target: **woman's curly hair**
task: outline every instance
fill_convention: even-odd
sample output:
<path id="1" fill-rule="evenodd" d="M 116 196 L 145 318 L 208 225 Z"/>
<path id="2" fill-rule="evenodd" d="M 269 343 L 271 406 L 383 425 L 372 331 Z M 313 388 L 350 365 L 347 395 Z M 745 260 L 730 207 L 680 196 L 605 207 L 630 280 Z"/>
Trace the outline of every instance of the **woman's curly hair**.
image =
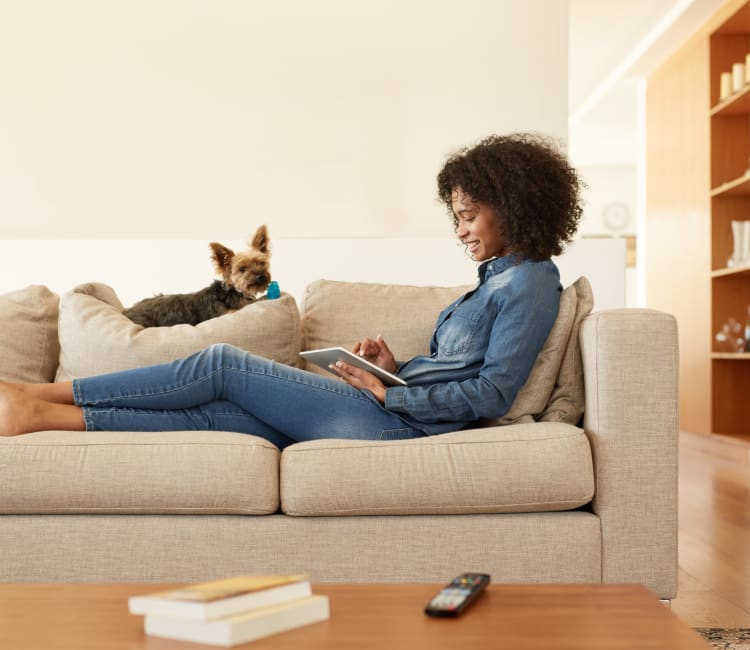
<path id="1" fill-rule="evenodd" d="M 517 133 L 504 136 L 490 135 L 471 148 L 463 148 L 450 156 L 437 177 L 439 199 L 447 206 L 455 228 L 458 229 L 458 219 L 452 209 L 452 195 L 458 187 L 473 200 L 493 206 L 498 219 L 498 226 L 511 251 L 536 261 L 560 254 L 576 232 L 582 212 L 581 190 L 584 185 L 578 175 L 550 138 L 535 133 Z"/>

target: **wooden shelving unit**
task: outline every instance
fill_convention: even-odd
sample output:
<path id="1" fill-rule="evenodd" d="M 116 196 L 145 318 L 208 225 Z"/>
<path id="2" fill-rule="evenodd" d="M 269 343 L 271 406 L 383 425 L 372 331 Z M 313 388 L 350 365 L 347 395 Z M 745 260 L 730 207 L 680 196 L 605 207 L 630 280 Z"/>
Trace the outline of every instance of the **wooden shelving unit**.
<path id="1" fill-rule="evenodd" d="M 711 307 L 712 337 L 731 316 L 745 324 L 750 304 L 750 265 L 735 267 L 728 264 L 733 248 L 731 222 L 735 220 L 750 220 L 750 84 L 719 102 L 720 73 L 730 71 L 733 63 L 744 63 L 750 48 L 750 0 L 710 35 L 710 84 L 711 188 Z M 750 353 L 734 353 L 720 350 L 714 340 L 711 357 L 712 431 L 717 434 L 739 436 L 750 434 Z"/>
<path id="2" fill-rule="evenodd" d="M 711 194 L 712 197 L 721 196 L 743 196 L 750 195 L 750 173 L 745 173 L 743 176 L 726 182 L 716 188 L 712 189 Z"/>

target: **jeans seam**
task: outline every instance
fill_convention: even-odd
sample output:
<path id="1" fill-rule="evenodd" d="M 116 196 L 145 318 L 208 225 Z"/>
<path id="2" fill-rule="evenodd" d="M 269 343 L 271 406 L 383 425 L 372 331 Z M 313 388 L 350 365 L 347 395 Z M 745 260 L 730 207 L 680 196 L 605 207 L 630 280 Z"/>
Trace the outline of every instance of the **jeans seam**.
<path id="1" fill-rule="evenodd" d="M 93 416 L 86 407 L 82 407 L 81 409 L 84 421 L 85 431 L 91 431 L 95 430 L 94 425 Z"/>
<path id="2" fill-rule="evenodd" d="M 152 397 L 156 397 L 179 391 L 199 383 L 205 383 L 222 370 L 217 369 L 210 372 L 200 378 L 185 383 L 179 386 L 174 386 L 162 389 L 156 392 L 143 392 L 123 394 L 116 397 L 110 397 L 106 399 L 86 402 L 88 406 L 96 406 L 103 402 L 107 403 L 111 403 L 132 398 Z M 369 401 L 367 397 L 358 389 L 358 394 L 353 394 L 323 386 L 308 383 L 295 378 L 283 377 L 279 375 L 266 372 L 262 370 L 246 370 L 231 366 L 224 366 L 223 371 L 233 371 L 246 374 L 262 375 L 271 379 L 292 382 L 339 395 L 355 399 Z M 77 391 L 74 386 L 74 397 Z"/>
<path id="3" fill-rule="evenodd" d="M 80 383 L 78 379 L 75 379 L 71 382 L 74 401 L 75 404 L 80 405 L 83 401 L 81 397 L 80 388 Z"/>
<path id="4" fill-rule="evenodd" d="M 287 377 L 283 377 L 279 375 L 266 372 L 262 370 L 253 370 L 255 369 L 246 370 L 239 368 L 228 366 L 223 369 L 230 370 L 245 374 L 249 374 L 262 375 L 272 379 L 288 382 L 292 382 L 320 390 L 324 390 L 342 396 L 360 400 L 371 401 L 363 394 L 361 389 L 356 389 L 358 394 L 352 394 L 342 390 L 336 390 L 330 387 L 313 384 L 295 378 Z M 349 385 L 342 381 L 342 385 Z"/>
<path id="5" fill-rule="evenodd" d="M 117 396 L 93 401 L 87 400 L 86 403 L 87 406 L 99 406 L 102 402 L 107 403 L 111 403 L 132 398 L 152 397 L 156 397 L 168 394 L 176 391 L 181 390 L 199 383 L 204 383 L 213 375 L 220 371 L 216 370 L 203 377 L 186 383 L 180 386 L 174 386 L 166 388 L 153 392 L 132 392 L 125 394 L 121 394 Z M 119 408 L 127 408 L 125 407 L 116 407 Z"/>

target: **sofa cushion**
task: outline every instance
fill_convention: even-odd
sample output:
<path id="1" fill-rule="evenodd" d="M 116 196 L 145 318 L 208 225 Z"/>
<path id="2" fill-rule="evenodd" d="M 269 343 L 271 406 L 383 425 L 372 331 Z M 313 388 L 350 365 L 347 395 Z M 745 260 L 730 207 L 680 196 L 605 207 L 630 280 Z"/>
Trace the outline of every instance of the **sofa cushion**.
<path id="1" fill-rule="evenodd" d="M 113 289 L 103 284 L 92 283 L 79 286 L 64 295 L 61 302 L 59 325 L 60 351 L 60 365 L 57 376 L 58 381 L 163 362 L 182 357 L 219 342 L 228 343 L 262 356 L 291 365 L 297 365 L 299 358 L 299 315 L 294 298 L 286 294 L 275 300 L 260 299 L 235 312 L 202 322 L 195 326 L 184 324 L 167 327 L 144 328 L 134 323 L 122 314 L 122 306 Z"/>
<path id="2" fill-rule="evenodd" d="M 5 294 L 0 296 L 0 368 L 0 380 L 39 383 L 53 381 L 57 367 L 59 352 L 57 319 L 59 308 L 59 296 L 43 285 L 32 285 L 23 289 Z"/>
<path id="3" fill-rule="evenodd" d="M 13 437 L 0 437 L 0 514 L 98 513 L 250 514 L 274 513 L 279 507 L 278 479 L 279 450 L 264 439 L 246 434 L 212 431 L 145 433 L 117 432 L 72 432 L 44 431 Z"/>
<path id="4" fill-rule="evenodd" d="M 579 421 L 584 411 L 584 383 L 581 351 L 579 337 L 581 323 L 586 316 L 590 314 L 593 308 L 594 301 L 592 288 L 587 278 L 581 277 L 571 286 L 576 290 L 577 302 L 575 316 L 555 384 L 545 409 L 538 418 L 541 421 L 554 421 L 574 424 Z"/>
<path id="5" fill-rule="evenodd" d="M 534 421 L 538 414 L 542 413 L 549 402 L 575 320 L 577 305 L 576 287 L 570 286 L 562 290 L 557 317 L 547 338 L 536 359 L 528 378 L 517 394 L 511 407 L 506 414 L 499 418 L 484 421 L 483 426 L 491 426 Z M 581 375 L 580 382 L 584 381 Z"/>
<path id="6" fill-rule="evenodd" d="M 558 316 L 526 382 L 517 395 L 509 411 L 500 418 L 484 421 L 483 426 L 490 426 L 537 421 L 550 421 L 577 424 L 584 410 L 584 395 L 583 374 L 578 336 L 581 322 L 593 307 L 593 295 L 588 278 L 581 277 L 561 292 Z"/>
<path id="7" fill-rule="evenodd" d="M 302 350 L 340 346 L 350 349 L 365 336 L 374 337 L 381 333 L 397 360 L 405 360 L 418 355 L 429 354 L 429 343 L 438 316 L 442 309 L 473 287 L 469 286 L 445 287 L 427 287 L 318 280 L 307 285 L 303 301 Z M 330 374 L 310 363 L 306 369 L 321 374 Z"/>
<path id="8" fill-rule="evenodd" d="M 587 438 L 582 429 L 566 424 L 548 422 L 469 430 L 417 439 L 395 441 L 321 440 L 299 443 L 286 448 L 281 455 L 281 508 L 288 515 L 307 516 L 503 513 L 550 511 L 574 509 L 590 501 L 594 492 L 592 456 Z"/>

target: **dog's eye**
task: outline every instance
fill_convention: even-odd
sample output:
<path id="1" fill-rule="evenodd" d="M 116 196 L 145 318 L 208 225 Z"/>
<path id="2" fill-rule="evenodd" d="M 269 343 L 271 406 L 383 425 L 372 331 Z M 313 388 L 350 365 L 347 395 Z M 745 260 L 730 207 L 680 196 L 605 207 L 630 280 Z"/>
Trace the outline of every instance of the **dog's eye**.
<path id="1" fill-rule="evenodd" d="M 244 273 L 246 271 L 246 267 L 242 266 L 237 270 L 241 273 Z"/>

